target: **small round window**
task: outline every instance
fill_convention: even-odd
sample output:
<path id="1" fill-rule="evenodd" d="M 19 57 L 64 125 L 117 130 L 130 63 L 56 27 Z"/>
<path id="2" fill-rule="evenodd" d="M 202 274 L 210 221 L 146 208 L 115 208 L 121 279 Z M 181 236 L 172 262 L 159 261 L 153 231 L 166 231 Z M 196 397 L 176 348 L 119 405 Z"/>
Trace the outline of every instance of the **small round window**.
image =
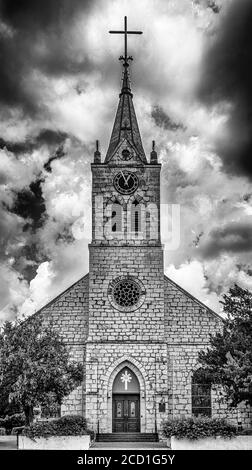
<path id="1" fill-rule="evenodd" d="M 133 311 L 140 307 L 144 300 L 145 294 L 145 290 L 143 284 L 138 279 L 131 276 L 120 276 L 112 281 L 109 286 L 108 293 L 109 299 L 114 308 L 123 311 Z"/>
<path id="2" fill-rule="evenodd" d="M 126 148 L 122 150 L 121 154 L 123 159 L 126 160 L 130 160 L 132 157 L 132 153 L 131 155 L 130 151 Z"/>

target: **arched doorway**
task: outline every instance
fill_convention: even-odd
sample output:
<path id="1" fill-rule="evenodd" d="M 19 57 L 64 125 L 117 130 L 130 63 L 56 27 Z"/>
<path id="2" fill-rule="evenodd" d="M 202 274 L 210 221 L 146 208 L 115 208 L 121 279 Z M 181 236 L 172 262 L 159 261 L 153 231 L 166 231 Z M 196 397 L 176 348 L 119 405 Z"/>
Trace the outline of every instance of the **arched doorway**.
<path id="1" fill-rule="evenodd" d="M 134 372 L 129 367 L 125 367 L 119 371 L 114 380 L 112 392 L 112 432 L 140 432 L 140 387 L 138 379 Z"/>

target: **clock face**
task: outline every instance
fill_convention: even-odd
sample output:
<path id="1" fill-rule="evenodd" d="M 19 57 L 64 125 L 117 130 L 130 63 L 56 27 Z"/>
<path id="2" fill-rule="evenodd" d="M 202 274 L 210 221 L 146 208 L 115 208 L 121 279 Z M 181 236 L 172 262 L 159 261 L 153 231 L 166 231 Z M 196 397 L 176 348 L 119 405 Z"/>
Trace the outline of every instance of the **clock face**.
<path id="1" fill-rule="evenodd" d="M 139 183 L 138 178 L 134 173 L 127 171 L 124 170 L 117 173 L 114 179 L 114 186 L 116 190 L 122 194 L 126 194 L 127 195 L 132 193 L 135 192 L 138 187 Z"/>

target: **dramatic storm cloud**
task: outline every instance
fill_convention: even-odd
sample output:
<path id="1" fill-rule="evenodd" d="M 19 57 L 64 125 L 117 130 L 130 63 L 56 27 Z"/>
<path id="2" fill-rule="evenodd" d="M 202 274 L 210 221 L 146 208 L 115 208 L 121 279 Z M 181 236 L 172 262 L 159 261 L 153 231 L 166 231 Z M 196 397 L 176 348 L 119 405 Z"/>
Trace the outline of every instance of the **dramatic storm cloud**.
<path id="1" fill-rule="evenodd" d="M 199 89 L 199 98 L 211 106 L 221 105 L 226 108 L 227 120 L 224 135 L 217 140 L 216 145 L 217 150 L 222 159 L 226 169 L 233 174 L 242 174 L 252 178 L 252 91 L 251 87 L 252 79 L 252 4 L 250 0 L 232 1 L 218 27 L 218 32 L 209 38 L 209 42 L 202 66 L 202 74 Z"/>
<path id="2" fill-rule="evenodd" d="M 230 253 L 228 252 L 237 253 L 241 253 L 243 252 L 248 253 L 252 251 L 252 226 L 251 222 L 242 222 L 232 222 L 222 227 L 212 230 L 209 235 L 204 246 L 204 243 L 202 243 L 201 252 L 207 257 L 213 258 L 217 255 L 221 253 Z"/>
<path id="3" fill-rule="evenodd" d="M 68 73 L 88 67 L 88 60 L 84 53 L 80 56 L 74 54 L 71 46 L 72 38 L 69 34 L 69 28 L 79 13 L 87 14 L 92 1 L 70 0 L 57 1 L 53 0 L 15 0 L 11 1 L 1 0 L 0 5 L 1 22 L 0 27 L 0 53 L 1 61 L 0 84 L 0 100 L 3 105 L 12 106 L 19 105 L 27 111 L 33 113 L 43 106 L 43 97 L 39 89 L 39 83 L 34 76 L 38 72 L 43 72 L 50 75 L 56 75 Z"/>
<path id="4" fill-rule="evenodd" d="M 122 29 L 124 15 L 128 15 L 129 27 L 143 30 L 143 36 L 129 37 L 129 53 L 134 56 L 131 73 L 135 107 L 147 156 L 154 139 L 162 165 L 163 239 L 165 246 L 165 270 L 168 275 L 214 309 L 219 310 L 219 296 L 235 282 L 252 289 L 251 242 L 252 191 L 250 154 L 251 146 L 251 44 L 250 35 L 252 16 L 251 2 L 243 0 L 138 0 L 89 0 L 0 0 L 0 261 L 0 321 L 20 315 L 32 313 L 88 271 L 88 245 L 91 235 L 91 181 L 90 168 L 96 139 L 100 140 L 102 155 L 106 152 L 118 99 L 121 71 L 118 59 L 123 49 L 123 37 L 108 34 L 108 29 Z M 167 204 L 180 205 L 180 245 L 172 248 L 169 242 L 171 222 Z M 173 222 L 179 224 L 178 214 Z"/>

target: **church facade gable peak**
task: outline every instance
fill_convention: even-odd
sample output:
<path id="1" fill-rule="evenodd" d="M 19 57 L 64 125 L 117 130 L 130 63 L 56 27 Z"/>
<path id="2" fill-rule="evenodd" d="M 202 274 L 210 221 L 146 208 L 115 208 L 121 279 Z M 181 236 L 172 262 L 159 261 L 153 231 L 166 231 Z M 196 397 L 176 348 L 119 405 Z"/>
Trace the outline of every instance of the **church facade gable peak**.
<path id="1" fill-rule="evenodd" d="M 108 164 L 125 165 L 143 164 L 143 161 L 140 155 L 138 150 L 134 144 L 126 138 L 122 138 L 117 145 L 112 153 L 109 161 L 107 161 Z"/>

